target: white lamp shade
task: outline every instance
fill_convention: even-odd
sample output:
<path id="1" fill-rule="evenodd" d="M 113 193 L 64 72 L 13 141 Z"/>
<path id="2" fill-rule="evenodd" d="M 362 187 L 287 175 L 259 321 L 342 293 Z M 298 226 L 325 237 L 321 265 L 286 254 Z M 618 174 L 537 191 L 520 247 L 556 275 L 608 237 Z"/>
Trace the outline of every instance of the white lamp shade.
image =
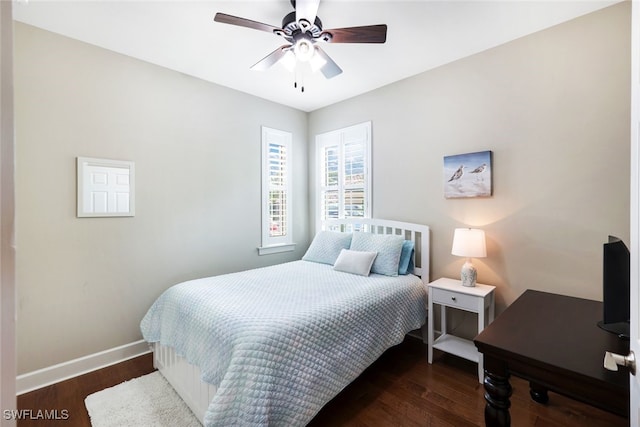
<path id="1" fill-rule="evenodd" d="M 296 58 L 300 61 L 305 62 L 311 59 L 315 52 L 315 49 L 313 45 L 309 40 L 302 38 L 297 41 L 294 46 L 294 51 Z"/>
<path id="2" fill-rule="evenodd" d="M 280 62 L 288 71 L 293 72 L 295 71 L 296 64 L 297 60 L 295 55 L 291 50 L 287 50 L 285 54 L 280 61 Z"/>
<path id="3" fill-rule="evenodd" d="M 486 250 L 485 235 L 484 230 L 467 228 L 457 228 L 454 232 L 453 244 L 451 253 L 454 255 L 470 258 L 481 258 L 486 257 Z"/>
<path id="4" fill-rule="evenodd" d="M 314 53 L 312 57 L 311 57 L 309 61 L 312 71 L 315 72 L 319 70 L 325 65 L 327 61 L 317 52 L 317 48 L 314 47 Z"/>

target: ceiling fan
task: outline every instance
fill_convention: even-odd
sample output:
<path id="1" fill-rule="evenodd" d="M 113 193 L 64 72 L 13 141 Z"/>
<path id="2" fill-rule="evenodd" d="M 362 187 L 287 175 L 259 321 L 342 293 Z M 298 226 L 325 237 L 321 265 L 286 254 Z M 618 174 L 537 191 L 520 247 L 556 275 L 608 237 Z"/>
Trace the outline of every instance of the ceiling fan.
<path id="1" fill-rule="evenodd" d="M 321 42 L 328 43 L 385 43 L 386 39 L 387 28 L 386 24 L 353 27 L 324 30 L 321 21 L 317 16 L 317 12 L 320 0 L 290 0 L 294 10 L 283 18 L 281 28 L 243 18 L 221 13 L 215 15 L 214 21 L 268 32 L 284 38 L 287 42 L 252 66 L 252 70 L 265 70 L 279 62 L 292 71 L 297 61 L 308 62 L 313 71 L 320 70 L 328 80 L 340 74 L 343 70 L 316 44 Z"/>

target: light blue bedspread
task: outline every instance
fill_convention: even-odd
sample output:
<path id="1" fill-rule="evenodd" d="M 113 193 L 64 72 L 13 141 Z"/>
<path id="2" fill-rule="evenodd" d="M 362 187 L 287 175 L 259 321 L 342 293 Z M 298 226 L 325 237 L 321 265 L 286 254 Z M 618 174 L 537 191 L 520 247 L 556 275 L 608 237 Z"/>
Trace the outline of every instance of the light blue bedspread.
<path id="1" fill-rule="evenodd" d="M 218 389 L 205 414 L 205 426 L 252 425 L 305 426 L 321 408 L 355 378 L 388 348 L 401 342 L 406 333 L 421 326 L 426 318 L 426 294 L 422 281 L 413 275 L 390 277 L 373 274 L 367 277 L 334 271 L 333 266 L 304 261 L 289 263 L 231 274 L 189 281 L 173 286 L 162 294 L 149 310 L 141 322 L 141 330 L 146 341 L 171 346 L 191 363 L 200 367 L 203 381 L 216 385 Z"/>

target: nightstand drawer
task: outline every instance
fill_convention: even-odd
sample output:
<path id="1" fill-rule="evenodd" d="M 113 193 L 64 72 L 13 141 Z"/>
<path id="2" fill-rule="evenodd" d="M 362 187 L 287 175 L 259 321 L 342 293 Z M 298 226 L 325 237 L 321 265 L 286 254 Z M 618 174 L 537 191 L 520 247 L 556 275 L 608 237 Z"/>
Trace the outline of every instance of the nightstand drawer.
<path id="1" fill-rule="evenodd" d="M 432 288 L 433 303 L 435 303 L 474 312 L 478 311 L 478 298 L 471 295 L 462 294 L 457 292 L 436 288 Z"/>

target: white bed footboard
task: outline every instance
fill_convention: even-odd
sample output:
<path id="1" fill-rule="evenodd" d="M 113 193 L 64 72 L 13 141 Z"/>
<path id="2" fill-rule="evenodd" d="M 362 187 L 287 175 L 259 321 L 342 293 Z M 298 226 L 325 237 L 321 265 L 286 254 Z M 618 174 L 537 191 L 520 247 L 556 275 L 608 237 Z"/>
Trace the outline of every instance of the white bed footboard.
<path id="1" fill-rule="evenodd" d="M 189 363 L 175 352 L 173 348 L 156 343 L 153 343 L 154 365 L 172 386 L 189 407 L 201 423 L 203 423 L 205 413 L 216 391 L 216 387 L 201 380 L 201 373 L 199 368 Z"/>

